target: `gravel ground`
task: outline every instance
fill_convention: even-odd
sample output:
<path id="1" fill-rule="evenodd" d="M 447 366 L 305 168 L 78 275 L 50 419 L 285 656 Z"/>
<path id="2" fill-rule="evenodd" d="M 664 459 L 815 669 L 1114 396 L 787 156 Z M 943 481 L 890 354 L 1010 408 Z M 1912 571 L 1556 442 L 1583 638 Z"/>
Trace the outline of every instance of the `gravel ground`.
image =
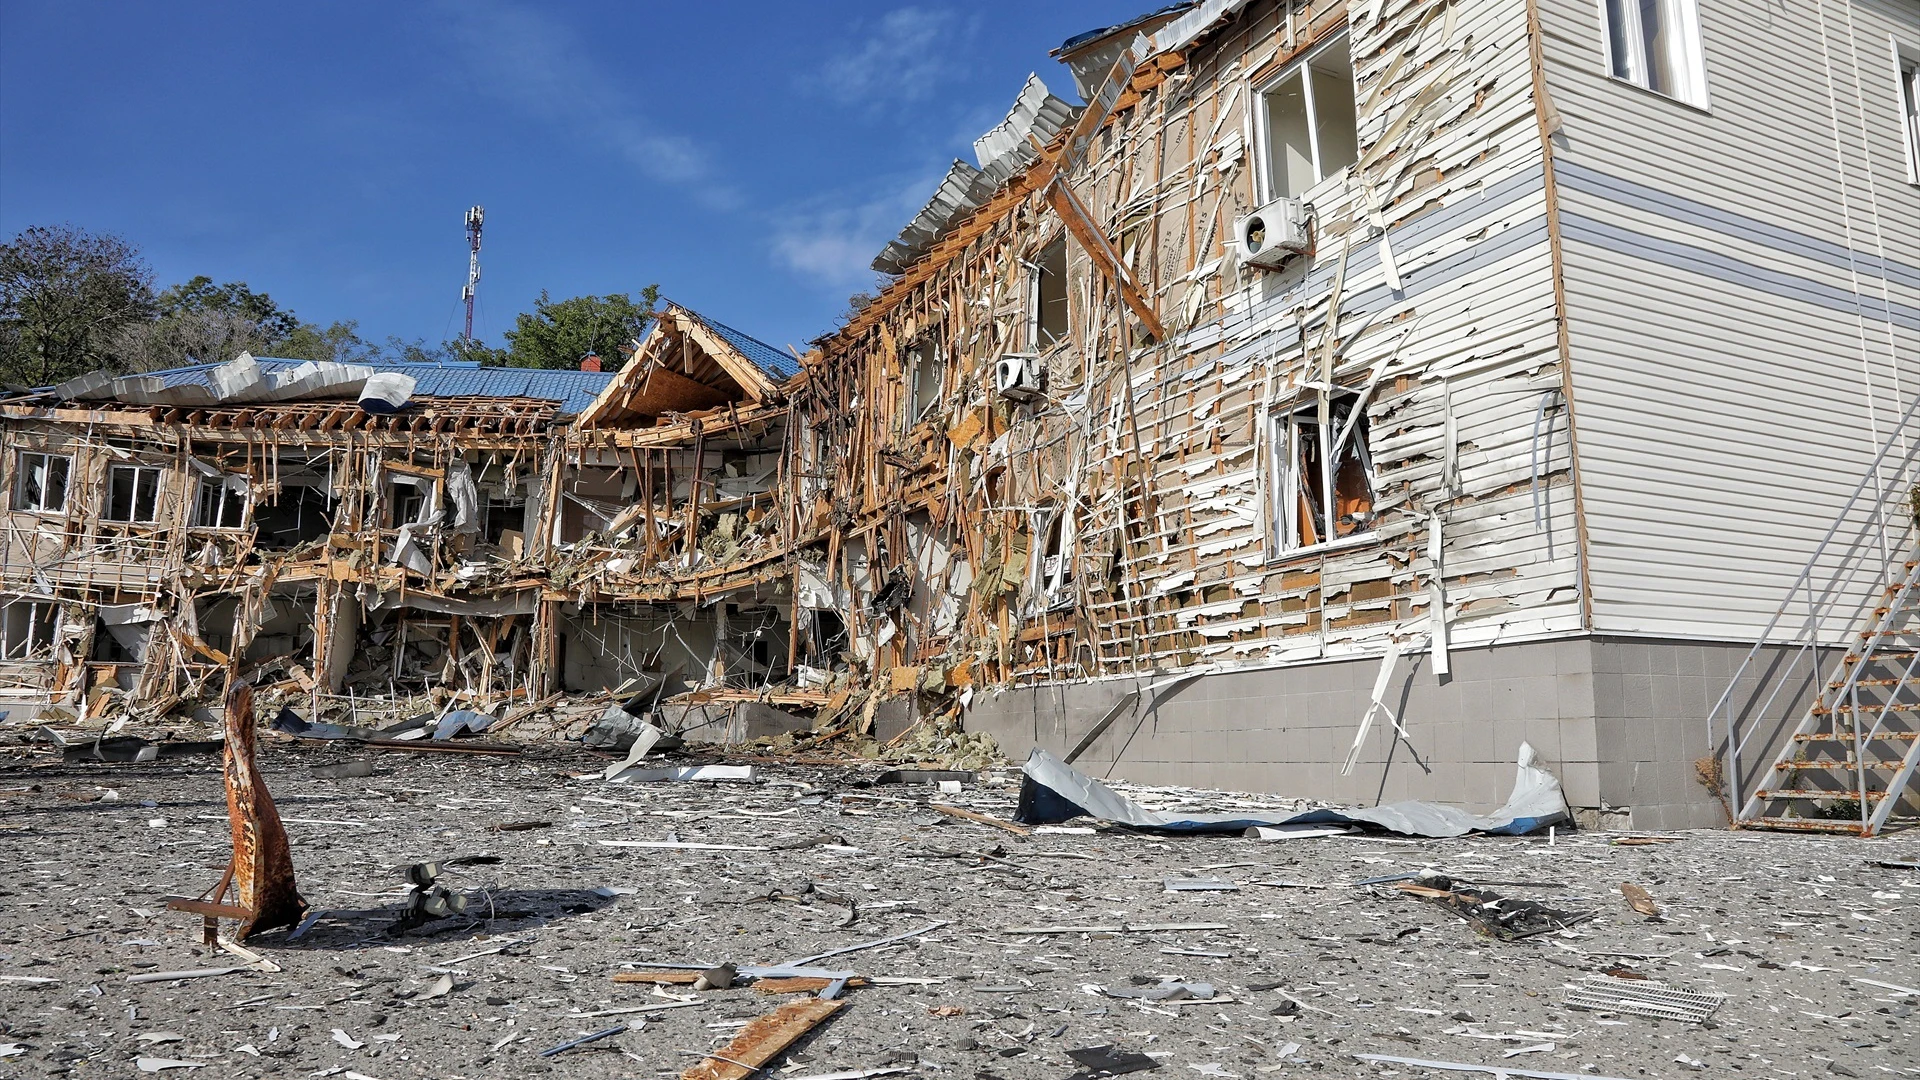
<path id="1" fill-rule="evenodd" d="M 930 798 L 1010 818 L 1019 774 L 1004 767 L 957 793 L 873 783 L 874 766 L 760 765 L 755 783 L 610 785 L 596 778 L 604 759 L 543 749 L 513 760 L 266 746 L 260 762 L 289 829 L 302 894 L 330 914 L 296 942 L 273 930 L 249 945 L 279 969 L 137 985 L 132 975 L 242 963 L 203 947 L 197 918 L 164 910 L 164 896 L 198 894 L 216 880 L 228 853 L 217 758 L 72 766 L 21 753 L 0 761 L 0 1076 L 137 1076 L 139 1057 L 199 1063 L 161 1074 L 182 1077 L 455 1077 L 676 1075 L 727 1044 L 741 1024 L 794 997 L 613 982 L 642 964 L 763 966 L 938 925 L 919 936 L 830 959 L 876 979 L 764 1072 L 790 1080 L 886 1067 L 927 1077 L 1064 1078 L 1079 1070 L 1067 1050 L 1107 1044 L 1153 1056 L 1159 1076 L 1459 1076 L 1414 1066 L 1360 1062 L 1359 1053 L 1618 1077 L 1737 1073 L 1757 1077 L 1919 1075 L 1920 985 L 1920 872 L 1877 864 L 1920 859 L 1920 835 L 1873 840 L 1714 832 L 1669 833 L 1674 842 L 1620 847 L 1606 834 L 1414 841 L 1358 835 L 1277 843 L 1053 827 L 1026 837 L 928 811 Z M 1429 869 L 1474 881 L 1532 883 L 1494 890 L 1595 917 L 1569 930 L 1508 943 L 1481 936 L 1449 911 L 1388 886 L 1352 883 Z M 1566 1008 L 1566 986 L 1620 968 L 1726 1000 L 1702 1025 Z M 410 862 L 466 856 L 499 858 L 450 869 L 442 880 L 471 898 L 467 914 L 392 936 Z M 1166 978 L 1210 984 L 1213 998 L 1149 1001 L 1103 993 L 1150 989 Z M 1283 805 L 1263 797 L 1128 789 L 1160 803 Z M 1224 929 L 1023 934 L 1021 927 L 1222 924 Z M 373 776 L 325 780 L 313 767 L 355 759 L 374 763 Z M 1631 911 L 1619 883 L 1642 885 L 1663 911 L 1658 920 Z M 543 1059 L 542 1049 L 624 1023 L 625 1032 Z M 1217 878 L 1233 890 L 1169 892 L 1167 878 Z M 611 846 L 604 841 L 684 842 L 748 850 Z"/>

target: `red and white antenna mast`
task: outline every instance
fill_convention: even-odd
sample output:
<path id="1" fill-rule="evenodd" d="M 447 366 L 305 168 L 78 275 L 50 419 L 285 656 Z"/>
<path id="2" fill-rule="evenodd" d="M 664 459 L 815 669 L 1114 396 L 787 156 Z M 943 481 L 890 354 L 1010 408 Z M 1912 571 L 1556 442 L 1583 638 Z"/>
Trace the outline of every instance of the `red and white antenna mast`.
<path id="1" fill-rule="evenodd" d="M 466 212 L 465 223 L 470 249 L 470 259 L 468 280 L 463 290 L 463 299 L 465 306 L 464 340 L 470 345 L 473 340 L 474 306 L 478 282 L 481 276 L 479 256 L 481 245 L 481 235 L 484 212 L 481 206 L 473 206 Z"/>

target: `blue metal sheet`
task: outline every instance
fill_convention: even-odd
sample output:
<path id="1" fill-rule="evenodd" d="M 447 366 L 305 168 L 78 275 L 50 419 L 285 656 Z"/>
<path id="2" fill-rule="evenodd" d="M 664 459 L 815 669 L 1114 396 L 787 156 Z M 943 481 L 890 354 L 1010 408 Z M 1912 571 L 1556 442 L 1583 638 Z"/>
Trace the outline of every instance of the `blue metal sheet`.
<path id="1" fill-rule="evenodd" d="M 776 383 L 784 382 L 800 371 L 799 361 L 784 351 L 689 309 L 679 308 L 684 312 L 696 319 L 724 339 Z"/>

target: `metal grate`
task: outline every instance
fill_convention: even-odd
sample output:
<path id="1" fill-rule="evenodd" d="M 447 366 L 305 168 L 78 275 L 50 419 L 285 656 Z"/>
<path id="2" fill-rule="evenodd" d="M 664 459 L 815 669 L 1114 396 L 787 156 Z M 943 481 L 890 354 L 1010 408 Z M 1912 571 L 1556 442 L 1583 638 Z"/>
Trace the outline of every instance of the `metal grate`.
<path id="1" fill-rule="evenodd" d="M 1704 1021 L 1725 1002 L 1725 996 L 1684 990 L 1659 982 L 1620 979 L 1604 976 L 1591 976 L 1578 985 L 1568 988 L 1562 1002 L 1569 1007 L 1616 1012 L 1695 1023 Z"/>

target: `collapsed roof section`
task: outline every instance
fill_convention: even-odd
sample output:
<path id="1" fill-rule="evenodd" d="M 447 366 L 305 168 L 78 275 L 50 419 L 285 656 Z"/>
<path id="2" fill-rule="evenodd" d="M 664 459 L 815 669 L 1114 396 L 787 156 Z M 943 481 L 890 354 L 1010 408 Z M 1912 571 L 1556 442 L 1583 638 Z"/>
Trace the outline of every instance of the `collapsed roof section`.
<path id="1" fill-rule="evenodd" d="M 1070 37 L 1050 53 L 1069 67 L 1075 82 L 1076 90 L 1082 99 L 1090 101 L 1125 47 L 1138 36 L 1156 33 L 1160 28 L 1195 6 L 1193 0 L 1184 0 L 1119 23 L 1086 31 Z"/>
<path id="2" fill-rule="evenodd" d="M 799 360 L 760 340 L 668 301 L 627 364 L 580 414 L 579 424 L 588 427 L 638 419 L 649 420 L 673 413 L 695 412 L 737 402 L 766 402 L 779 398 L 781 384 L 799 372 Z"/>
<path id="3" fill-rule="evenodd" d="M 54 386 L 50 394 L 59 400 L 112 401 L 130 405 L 190 407 L 329 400 L 353 400 L 379 375 L 400 375 L 412 380 L 413 398 L 528 398 L 554 401 L 563 416 L 581 411 L 615 377 L 610 373 L 484 366 L 475 362 L 411 363 L 333 363 L 242 355 L 227 363 L 194 365 L 117 378 L 98 371 Z"/>
<path id="4" fill-rule="evenodd" d="M 924 256 L 954 225 L 985 202 L 999 186 L 1032 162 L 1036 154 L 1029 136 L 1045 144 L 1072 122 L 1079 108 L 1052 94 L 1038 76 L 1031 74 L 1004 120 L 974 142 L 977 168 L 956 159 L 931 199 L 871 263 L 873 270 L 897 275 Z"/>

